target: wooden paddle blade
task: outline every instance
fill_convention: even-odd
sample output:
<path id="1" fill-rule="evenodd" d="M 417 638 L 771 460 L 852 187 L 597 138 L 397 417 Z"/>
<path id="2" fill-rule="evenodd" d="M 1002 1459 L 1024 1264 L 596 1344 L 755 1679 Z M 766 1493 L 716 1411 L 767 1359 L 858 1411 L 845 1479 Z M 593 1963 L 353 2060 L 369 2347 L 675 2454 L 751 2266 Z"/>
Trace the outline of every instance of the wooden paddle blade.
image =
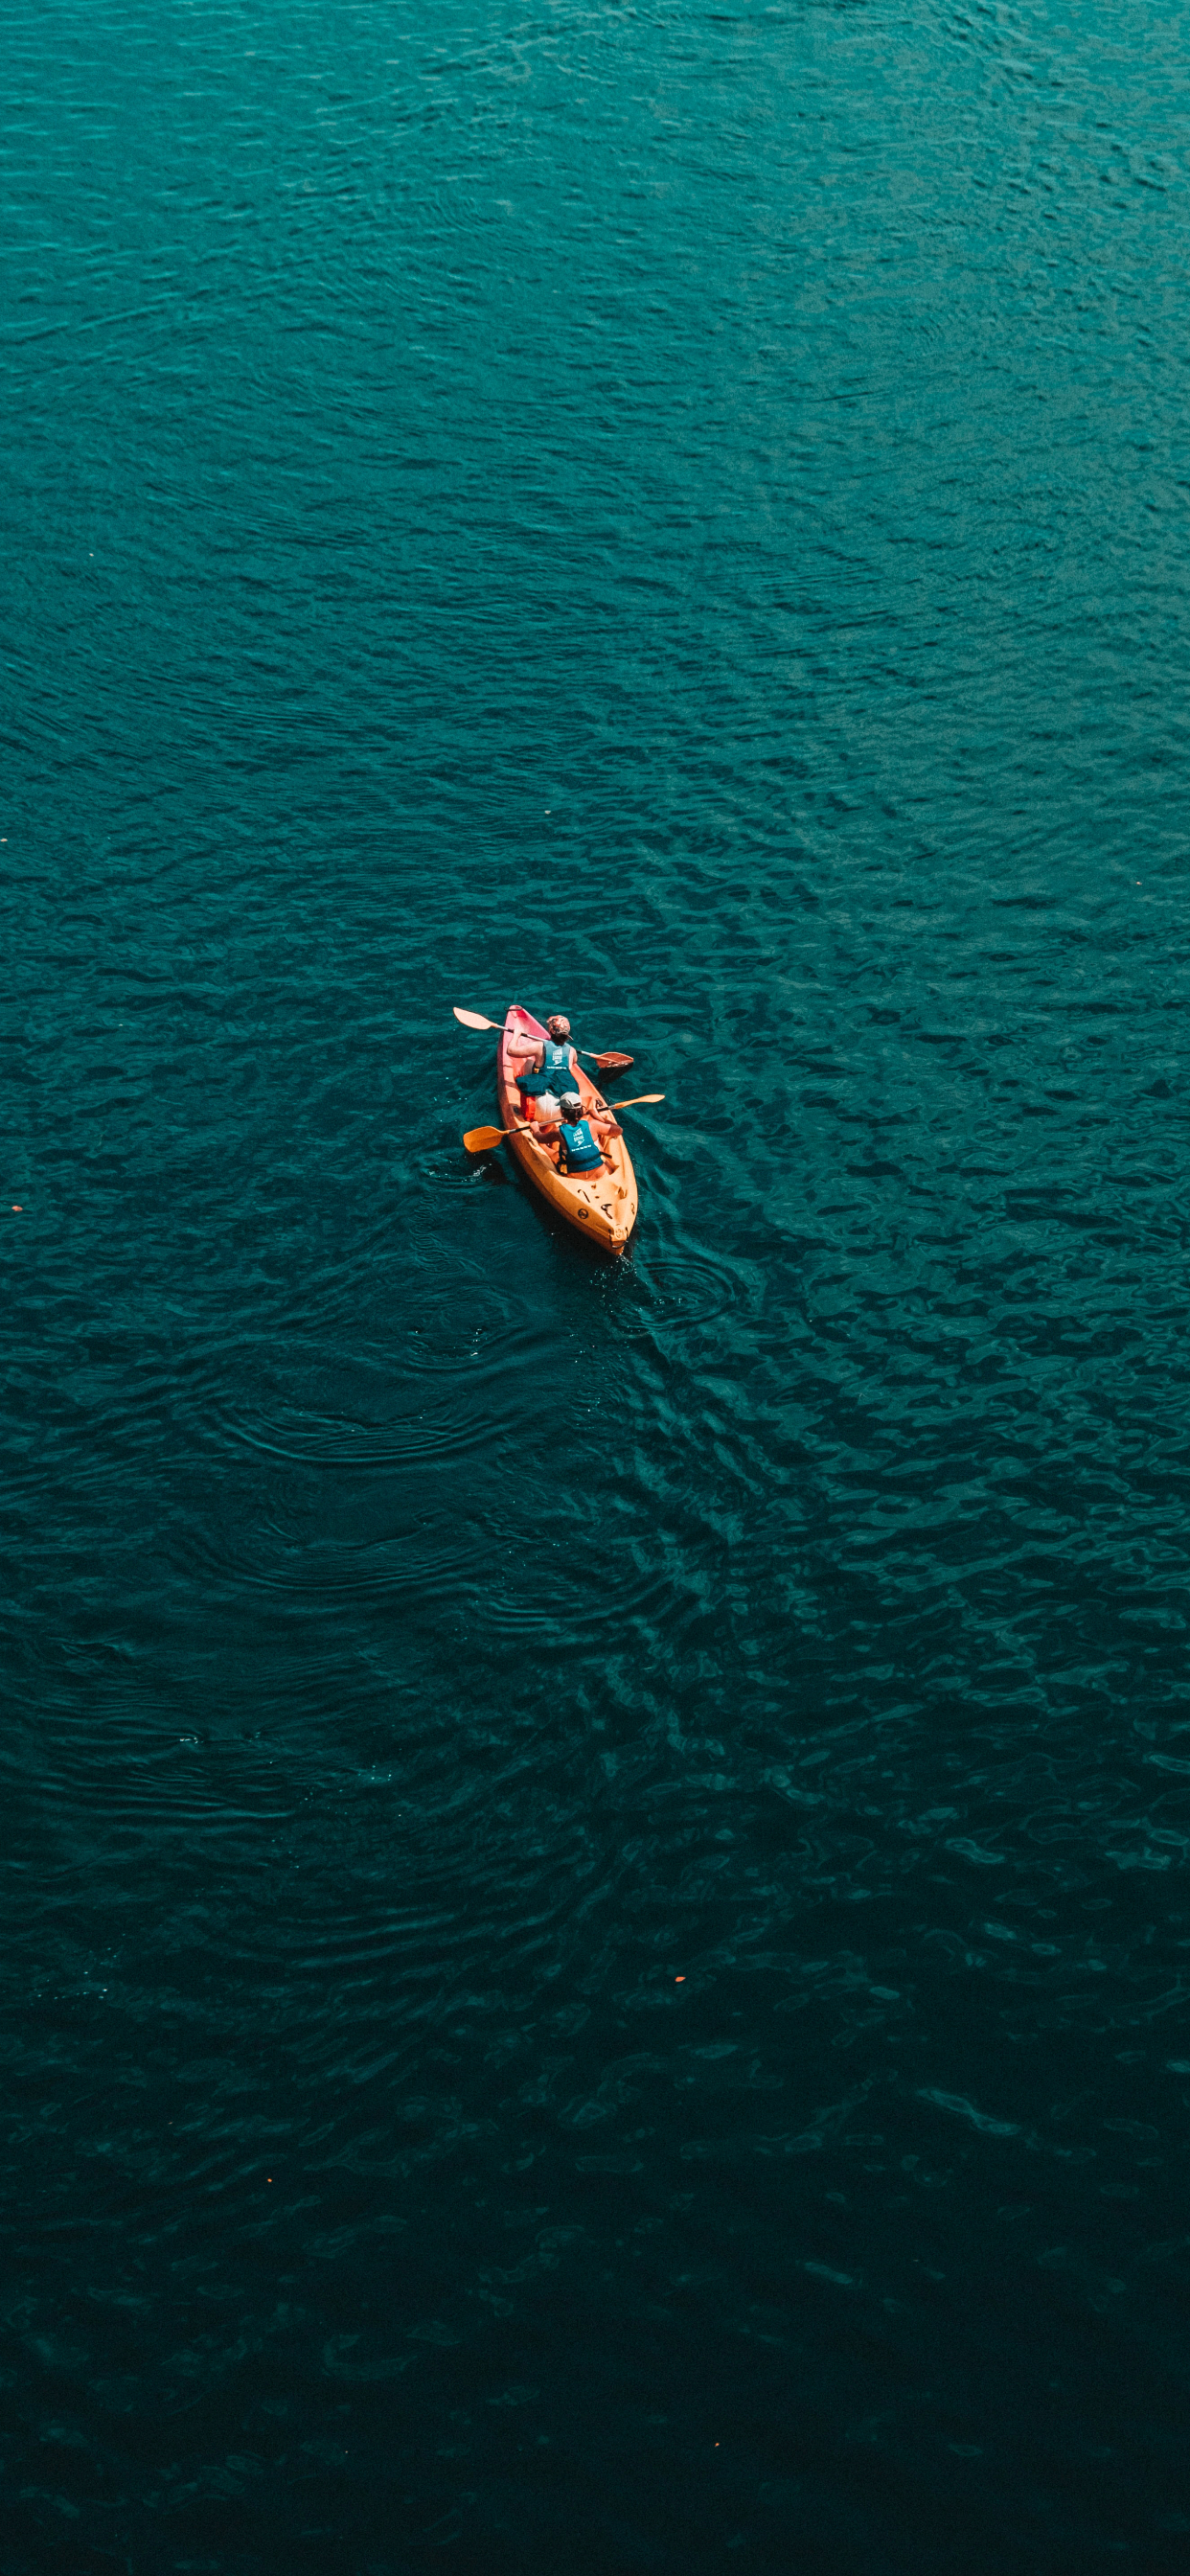
<path id="1" fill-rule="evenodd" d="M 618 1051 L 605 1051 L 595 1057 L 597 1068 L 602 1072 L 622 1071 L 630 1068 L 635 1059 L 629 1054 Z"/>
<path id="2" fill-rule="evenodd" d="M 474 1154 L 494 1149 L 504 1142 L 507 1132 L 502 1126 L 486 1125 L 466 1132 L 462 1140 L 467 1151 Z"/>
<path id="3" fill-rule="evenodd" d="M 667 1095 L 659 1093 L 654 1094 L 638 1095 L 626 1101 L 608 1103 L 609 1114 L 616 1114 L 620 1109 L 637 1105 L 645 1105 L 657 1103 L 663 1101 Z"/>
<path id="4" fill-rule="evenodd" d="M 500 1030 L 503 1025 L 477 1013 L 466 1010 L 458 1006 L 453 1006 L 453 1014 L 462 1025 L 479 1030 Z"/>

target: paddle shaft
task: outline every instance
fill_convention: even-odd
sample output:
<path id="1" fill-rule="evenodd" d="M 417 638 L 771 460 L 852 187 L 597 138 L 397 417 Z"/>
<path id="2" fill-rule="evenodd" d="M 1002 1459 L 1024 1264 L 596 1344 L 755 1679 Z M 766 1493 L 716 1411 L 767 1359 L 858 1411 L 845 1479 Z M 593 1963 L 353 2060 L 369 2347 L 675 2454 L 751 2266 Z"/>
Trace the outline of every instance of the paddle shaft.
<path id="1" fill-rule="evenodd" d="M 662 1094 L 635 1095 L 629 1100 L 605 1104 L 602 1108 L 595 1108 L 590 1111 L 584 1109 L 583 1115 L 605 1116 L 616 1117 L 621 1109 L 637 1105 L 645 1105 L 660 1102 L 666 1097 Z M 557 1122 L 521 1121 L 513 1130 L 504 1132 L 521 1132 L 540 1123 L 552 1124 Z"/>
<path id="2" fill-rule="evenodd" d="M 501 1034 L 504 1025 L 477 1013 L 466 1011 L 457 1006 L 453 1006 L 453 1014 L 462 1025 L 478 1029 L 493 1030 Z M 597 1062 L 600 1053 L 621 1052 L 610 1050 L 595 1051 L 576 1048 L 576 1054 L 589 1057 Z"/>
<path id="3" fill-rule="evenodd" d="M 510 1129 L 498 1128 L 493 1125 L 480 1127 L 465 1134 L 463 1141 L 469 1152 L 493 1150 L 510 1136 L 522 1132 L 534 1133 L 538 1122 L 520 1120 Z M 654 1103 L 663 1099 L 664 1095 L 637 1095 L 632 1101 L 615 1104 L 610 1110 L 593 1112 L 595 1116 L 616 1116 L 620 1108 Z"/>

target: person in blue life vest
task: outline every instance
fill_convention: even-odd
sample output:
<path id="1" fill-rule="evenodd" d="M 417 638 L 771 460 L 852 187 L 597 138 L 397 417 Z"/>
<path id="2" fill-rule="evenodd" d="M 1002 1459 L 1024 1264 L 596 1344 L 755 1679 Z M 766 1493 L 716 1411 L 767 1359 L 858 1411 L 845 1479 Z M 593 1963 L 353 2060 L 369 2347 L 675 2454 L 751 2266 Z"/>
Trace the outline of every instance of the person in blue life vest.
<path id="1" fill-rule="evenodd" d="M 582 1101 L 578 1093 L 568 1092 L 560 1104 L 560 1115 L 556 1121 L 540 1122 L 534 1126 L 534 1140 L 548 1150 L 556 1147 L 556 1167 L 560 1175 L 567 1177 L 615 1170 L 615 1161 L 610 1149 L 612 1142 L 624 1132 L 612 1113 L 604 1111 L 584 1112 Z"/>
<path id="2" fill-rule="evenodd" d="M 548 1035 L 545 1041 L 523 1038 L 509 1041 L 509 1053 L 521 1063 L 522 1069 L 518 1077 L 522 1115 L 529 1120 L 556 1119 L 562 1095 L 572 1087 L 572 1078 L 577 1069 L 575 1051 L 570 1041 L 570 1022 L 564 1015 L 554 1014 L 546 1023 Z"/>

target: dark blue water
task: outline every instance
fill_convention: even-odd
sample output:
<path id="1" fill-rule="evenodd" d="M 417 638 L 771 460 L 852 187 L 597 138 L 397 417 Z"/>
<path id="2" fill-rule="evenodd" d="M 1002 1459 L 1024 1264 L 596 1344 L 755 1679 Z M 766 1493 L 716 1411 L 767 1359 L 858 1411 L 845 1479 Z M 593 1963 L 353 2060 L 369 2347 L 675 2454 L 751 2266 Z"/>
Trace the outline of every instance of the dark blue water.
<path id="1" fill-rule="evenodd" d="M 418 2576 L 702 2576 L 1042 2576 L 1185 2567 L 1190 1923 L 1187 724 L 1190 685 L 1186 11 L 1142 5 L 482 8 L 470 0 L 6 0 L 4 401 L 4 1956 L 0 2491 L 5 2576 Z M 602 1268 L 461 1131 L 492 1112 L 493 1045 L 450 1017 L 521 1000 L 631 1054 L 642 1223 L 623 1265 Z"/>

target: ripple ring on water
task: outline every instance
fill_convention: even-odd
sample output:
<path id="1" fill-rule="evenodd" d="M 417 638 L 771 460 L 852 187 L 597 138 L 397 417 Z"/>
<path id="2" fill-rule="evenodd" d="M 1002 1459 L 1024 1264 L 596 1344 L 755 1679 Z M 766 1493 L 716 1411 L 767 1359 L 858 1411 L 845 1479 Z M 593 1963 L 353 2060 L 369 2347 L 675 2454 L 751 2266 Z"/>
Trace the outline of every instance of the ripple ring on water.
<path id="1" fill-rule="evenodd" d="M 644 1319 L 653 1324 L 702 1324 L 712 1322 L 740 1297 L 740 1284 L 729 1267 L 704 1254 L 671 1253 L 652 1259 L 637 1259 L 636 1276 L 643 1291 Z"/>

